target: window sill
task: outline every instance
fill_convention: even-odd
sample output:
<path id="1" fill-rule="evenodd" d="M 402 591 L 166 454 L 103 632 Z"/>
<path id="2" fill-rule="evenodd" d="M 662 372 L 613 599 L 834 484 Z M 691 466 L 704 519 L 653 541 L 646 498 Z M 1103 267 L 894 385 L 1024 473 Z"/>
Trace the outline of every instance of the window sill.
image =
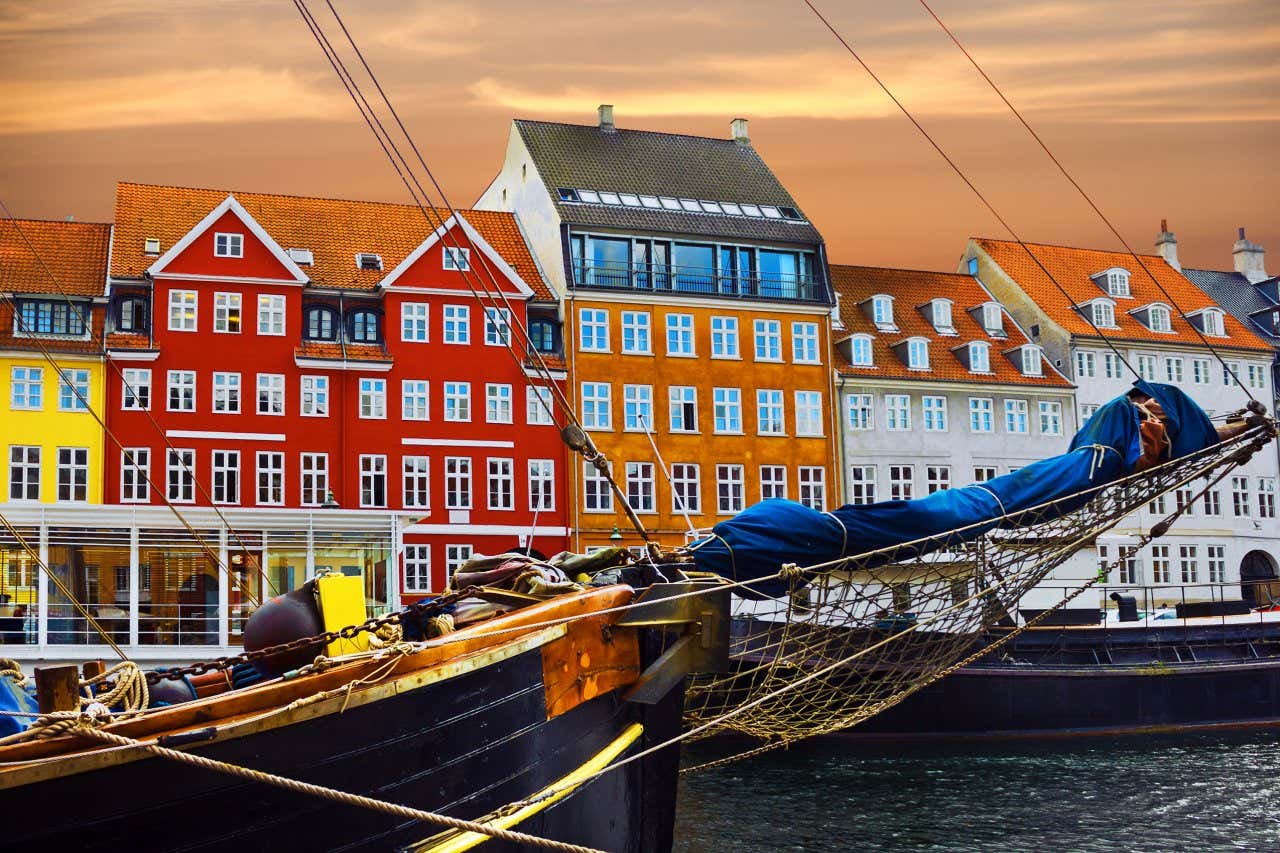
<path id="1" fill-rule="evenodd" d="M 714 354 L 709 357 L 713 360 L 736 361 L 743 361 L 742 357 L 739 355 L 716 355 Z"/>
<path id="2" fill-rule="evenodd" d="M 698 354 L 694 353 L 672 352 L 668 351 L 665 355 L 669 358 L 681 358 L 694 359 L 698 358 Z"/>

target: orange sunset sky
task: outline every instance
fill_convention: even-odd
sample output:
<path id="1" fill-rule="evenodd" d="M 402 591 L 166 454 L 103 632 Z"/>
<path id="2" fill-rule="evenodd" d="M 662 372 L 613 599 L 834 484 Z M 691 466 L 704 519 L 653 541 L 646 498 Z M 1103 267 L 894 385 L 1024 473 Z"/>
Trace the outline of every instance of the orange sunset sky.
<path id="1" fill-rule="evenodd" d="M 498 169 L 512 116 L 594 124 L 597 103 L 614 103 L 619 126 L 723 136 L 733 116 L 749 117 L 752 141 L 826 237 L 832 261 L 953 270 L 968 235 L 1007 236 L 799 0 L 728 2 L 577 0 L 443 2 L 335 0 L 455 203 L 471 204 Z M 0 196 L 17 216 L 109 220 L 116 180 L 399 201 L 408 198 L 288 0 L 0 2 Z M 1250 238 L 1279 252 L 1280 4 L 1263 0 L 936 0 L 933 4 L 1136 247 L 1149 252 L 1161 218 L 1168 218 L 1186 265 L 1228 268 L 1236 226 L 1247 226 Z M 823 0 L 819 5 L 1028 240 L 1104 247 L 1118 245 L 914 0 Z M 321 22 L 333 25 L 322 0 L 309 0 Z M 1273 254 L 1269 272 L 1280 272 L 1280 254 Z"/>

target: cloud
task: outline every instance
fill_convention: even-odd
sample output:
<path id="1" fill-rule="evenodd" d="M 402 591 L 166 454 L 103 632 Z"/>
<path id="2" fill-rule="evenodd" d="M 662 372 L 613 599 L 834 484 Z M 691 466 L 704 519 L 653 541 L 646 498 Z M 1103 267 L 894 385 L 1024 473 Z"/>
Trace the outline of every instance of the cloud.
<path id="1" fill-rule="evenodd" d="M 0 82 L 0 100 L 6 107 L 0 118 L 0 134 L 40 133 L 181 124 L 226 123 L 231 116 L 238 122 L 271 121 L 302 119 L 350 118 L 350 106 L 330 79 L 314 86 L 288 70 L 271 70 L 249 67 L 157 72 L 120 77 L 14 82 Z"/>

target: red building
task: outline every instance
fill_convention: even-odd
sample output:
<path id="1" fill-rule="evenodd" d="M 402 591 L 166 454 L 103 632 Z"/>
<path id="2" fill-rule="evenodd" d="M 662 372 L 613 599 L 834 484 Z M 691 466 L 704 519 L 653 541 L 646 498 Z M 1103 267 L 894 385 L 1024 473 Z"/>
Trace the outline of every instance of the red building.
<path id="1" fill-rule="evenodd" d="M 262 560 L 269 589 L 293 588 L 322 567 L 365 575 L 370 600 L 388 602 L 442 589 L 448 570 L 469 555 L 528 547 L 549 555 L 566 546 L 565 450 L 548 410 L 529 387 L 529 342 L 518 330 L 523 327 L 563 374 L 554 301 L 512 214 L 466 210 L 456 218 L 410 206 L 122 183 L 118 187 L 110 275 L 110 328 L 107 391 L 108 426 L 133 453 L 108 453 L 105 502 L 142 507 L 164 503 L 146 484 L 144 474 L 198 519 L 215 512 L 231 562 L 242 571 Z M 357 553 L 351 542 L 365 526 L 391 530 L 382 556 Z M 386 567 L 399 563 L 399 584 L 384 583 Z"/>

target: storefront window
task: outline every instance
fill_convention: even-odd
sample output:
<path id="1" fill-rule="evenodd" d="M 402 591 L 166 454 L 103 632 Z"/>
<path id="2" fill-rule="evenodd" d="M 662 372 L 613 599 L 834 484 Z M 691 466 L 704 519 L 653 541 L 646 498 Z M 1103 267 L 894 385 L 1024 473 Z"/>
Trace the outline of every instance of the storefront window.
<path id="1" fill-rule="evenodd" d="M 15 536 L 6 528 L 0 528 L 0 644 L 8 646 L 37 643 L 38 596 L 38 563 L 22 544 L 24 540 L 34 549 L 38 549 L 39 531 L 37 527 L 14 526 L 19 536 Z"/>
<path id="2" fill-rule="evenodd" d="M 130 533 L 128 529 L 76 528 L 50 527 L 48 534 L 48 567 L 72 596 L 90 613 L 101 628 L 118 644 L 129 643 L 129 599 Z M 50 578 L 48 586 L 48 643 L 53 644 L 101 644 L 105 642 L 67 595 Z"/>
<path id="3" fill-rule="evenodd" d="M 198 541 L 185 531 L 144 529 L 139 532 L 139 643 L 146 645 L 170 645 L 185 646 L 217 644 L 219 632 L 218 600 L 220 579 L 218 566 Z M 217 555 L 220 538 L 217 530 L 198 530 L 200 539 Z"/>

